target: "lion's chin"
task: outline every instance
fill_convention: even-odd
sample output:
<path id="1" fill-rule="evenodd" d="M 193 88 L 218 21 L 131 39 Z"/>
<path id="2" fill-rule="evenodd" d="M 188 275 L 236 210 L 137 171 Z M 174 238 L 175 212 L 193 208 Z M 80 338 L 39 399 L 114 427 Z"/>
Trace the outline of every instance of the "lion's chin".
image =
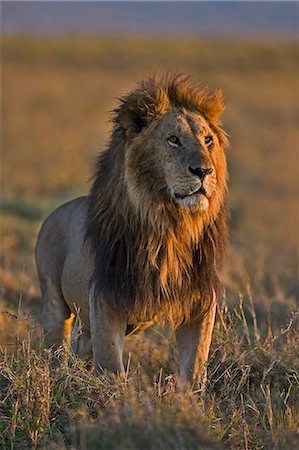
<path id="1" fill-rule="evenodd" d="M 209 205 L 209 201 L 207 197 L 203 194 L 199 194 L 195 195 L 176 198 L 177 203 L 181 206 L 193 212 L 206 212 L 208 209 Z"/>

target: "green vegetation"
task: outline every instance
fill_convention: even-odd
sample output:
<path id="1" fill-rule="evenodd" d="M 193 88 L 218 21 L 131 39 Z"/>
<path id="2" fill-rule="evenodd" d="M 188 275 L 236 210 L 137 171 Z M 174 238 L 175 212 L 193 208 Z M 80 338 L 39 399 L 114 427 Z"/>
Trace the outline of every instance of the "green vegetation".
<path id="1" fill-rule="evenodd" d="M 2 40 L 2 136 L 1 149 L 2 175 L 0 301 L 0 448 L 94 449 L 139 448 L 207 449 L 212 448 L 253 449 L 298 449 L 298 355 L 298 335 L 296 328 L 295 298 L 299 291 L 297 281 L 297 177 L 296 154 L 298 139 L 297 47 L 294 43 L 257 42 L 226 42 L 170 39 L 96 38 L 89 37 L 56 39 L 9 37 Z M 116 105 L 116 98 L 133 87 L 138 79 L 153 71 L 160 73 L 169 69 L 193 74 L 194 81 L 205 80 L 224 91 L 227 107 L 223 123 L 231 138 L 231 148 L 228 152 L 230 177 L 231 229 L 232 247 L 223 271 L 225 300 L 219 307 L 209 366 L 209 381 L 205 398 L 176 391 L 174 375 L 177 367 L 175 346 L 171 332 L 154 328 L 127 340 L 125 359 L 129 363 L 126 379 L 117 379 L 107 375 L 95 380 L 85 368 L 66 348 L 61 350 L 61 367 L 52 370 L 49 365 L 50 353 L 43 348 L 39 322 L 41 307 L 33 255 L 38 229 L 44 217 L 58 205 L 77 195 L 88 192 L 90 170 L 95 154 L 104 147 L 109 134 L 109 113 Z"/>

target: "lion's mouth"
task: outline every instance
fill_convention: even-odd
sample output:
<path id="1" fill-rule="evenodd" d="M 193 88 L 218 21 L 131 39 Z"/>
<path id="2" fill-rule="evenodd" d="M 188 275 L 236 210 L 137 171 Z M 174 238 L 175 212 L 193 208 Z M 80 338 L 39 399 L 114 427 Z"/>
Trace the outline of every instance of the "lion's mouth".
<path id="1" fill-rule="evenodd" d="M 181 194 L 175 193 L 174 195 L 176 199 L 181 200 L 182 200 L 189 197 L 204 195 L 206 196 L 206 192 L 203 186 L 200 187 L 200 188 L 195 191 L 188 194 Z"/>

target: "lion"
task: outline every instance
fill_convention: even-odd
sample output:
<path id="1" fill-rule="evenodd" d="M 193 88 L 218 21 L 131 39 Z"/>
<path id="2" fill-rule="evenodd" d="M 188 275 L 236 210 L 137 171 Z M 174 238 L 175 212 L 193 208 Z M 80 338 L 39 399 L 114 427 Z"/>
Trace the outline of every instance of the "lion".
<path id="1" fill-rule="evenodd" d="M 180 379 L 204 384 L 220 283 L 219 273 L 228 242 L 227 169 L 225 151 L 228 145 L 228 138 L 221 126 L 220 117 L 224 109 L 222 91 L 192 85 L 189 77 L 167 75 L 159 79 L 152 77 L 141 81 L 133 91 L 121 98 L 112 118 L 113 129 L 109 145 L 98 157 L 95 165 L 93 183 L 88 196 L 78 198 L 63 205 L 51 214 L 42 225 L 36 249 L 36 261 L 43 302 L 43 323 L 46 345 L 54 348 L 70 340 L 74 315 L 79 311 L 83 329 L 73 346 L 78 356 L 93 359 L 95 375 L 105 370 L 117 373 L 124 373 L 123 350 L 125 336 L 155 324 L 169 324 L 175 332 L 178 351 Z"/>

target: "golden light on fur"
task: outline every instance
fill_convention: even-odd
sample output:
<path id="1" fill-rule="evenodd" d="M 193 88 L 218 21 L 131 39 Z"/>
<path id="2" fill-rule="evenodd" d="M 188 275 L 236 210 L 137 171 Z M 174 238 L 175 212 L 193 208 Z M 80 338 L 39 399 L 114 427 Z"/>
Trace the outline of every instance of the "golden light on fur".
<path id="1" fill-rule="evenodd" d="M 158 80 L 153 78 L 142 81 L 136 89 L 121 99 L 113 114 L 113 131 L 108 147 L 99 156 L 94 173 L 94 181 L 89 196 L 75 200 L 61 207 L 48 218 L 41 231 L 37 248 L 37 262 L 44 302 L 45 327 L 49 346 L 67 337 L 65 331 L 69 324 L 63 324 L 76 307 L 80 308 L 84 329 L 80 342 L 87 342 L 91 335 L 95 366 L 122 371 L 122 346 L 125 333 L 142 327 L 142 323 L 167 322 L 177 329 L 177 339 L 180 352 L 188 345 L 191 350 L 180 355 L 181 374 L 190 377 L 202 376 L 210 343 L 215 312 L 215 298 L 219 285 L 219 272 L 227 243 L 227 209 L 226 205 L 227 175 L 225 152 L 228 143 L 226 135 L 220 125 L 220 115 L 224 109 L 222 95 L 219 90 L 191 86 L 189 78 L 166 76 Z"/>
<path id="2" fill-rule="evenodd" d="M 220 127 L 220 114 L 224 109 L 222 95 L 219 90 L 213 91 L 203 87 L 193 87 L 188 78 L 166 76 L 160 80 L 153 78 L 141 82 L 139 87 L 122 99 L 119 107 L 114 110 L 114 128 L 109 148 L 100 155 L 95 173 L 95 179 L 89 200 L 87 239 L 91 241 L 96 263 L 94 278 L 96 289 L 103 292 L 115 308 L 125 310 L 132 320 L 148 321 L 154 316 L 163 322 L 167 319 L 174 325 L 189 319 L 195 308 L 201 314 L 208 310 L 212 290 L 217 288 L 218 270 L 226 244 L 227 235 L 225 198 L 227 175 L 224 150 L 228 143 L 226 135 Z M 191 114 L 194 121 L 204 122 L 215 136 L 215 147 L 209 157 L 214 166 L 217 179 L 217 188 L 209 200 L 208 210 L 204 212 L 179 206 L 172 198 L 168 198 L 163 168 L 169 158 L 157 137 L 167 133 L 168 122 L 166 117 L 170 110 L 174 110 L 176 115 L 187 116 Z"/>

